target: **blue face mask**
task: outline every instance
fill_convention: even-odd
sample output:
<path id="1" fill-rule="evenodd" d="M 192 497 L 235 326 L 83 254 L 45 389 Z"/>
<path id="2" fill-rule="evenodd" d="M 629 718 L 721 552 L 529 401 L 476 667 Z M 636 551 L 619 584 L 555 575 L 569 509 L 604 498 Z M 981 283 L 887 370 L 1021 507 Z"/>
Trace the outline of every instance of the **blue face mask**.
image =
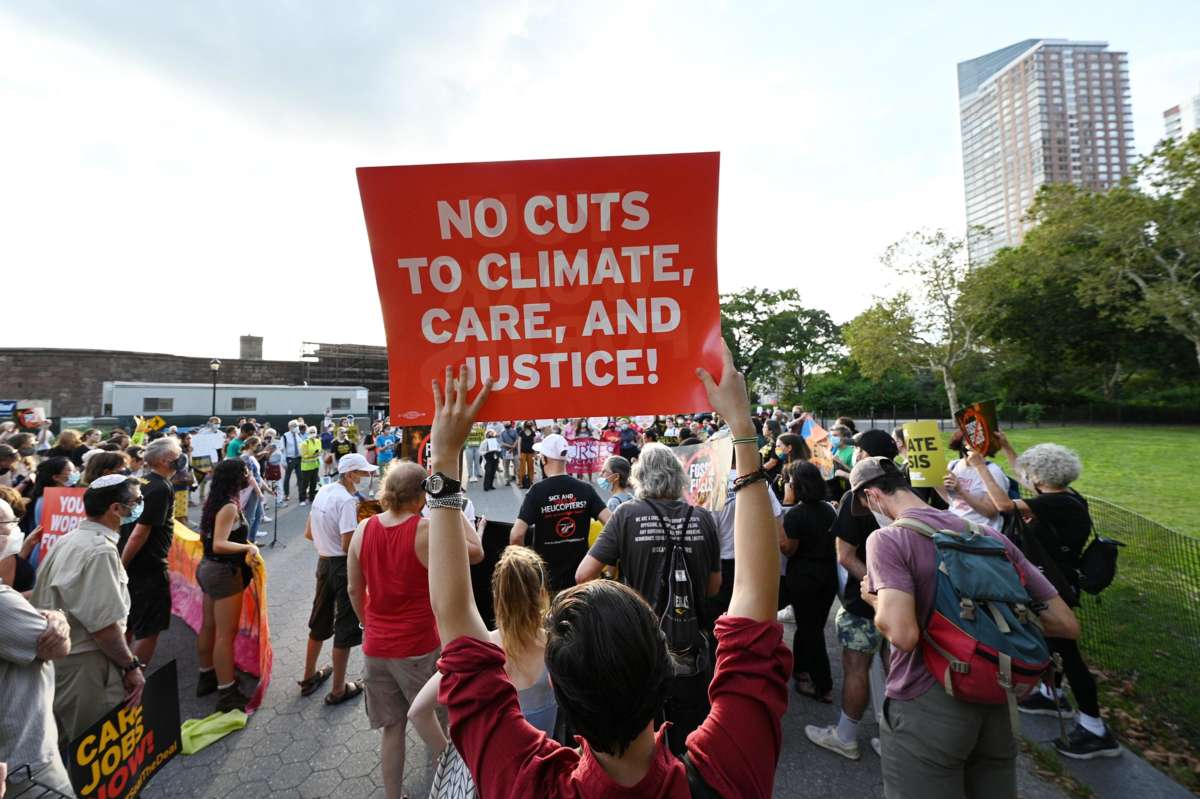
<path id="1" fill-rule="evenodd" d="M 76 486 L 81 478 L 80 472 L 74 470 L 70 475 L 66 483 L 67 486 Z"/>
<path id="2" fill-rule="evenodd" d="M 836 448 L 841 446 L 841 439 L 840 435 L 835 434 L 830 436 L 830 440 L 832 447 Z"/>
<path id="3" fill-rule="evenodd" d="M 132 523 L 138 520 L 144 508 L 144 501 L 139 501 L 139 503 L 131 509 L 130 514 L 121 518 L 121 524 L 123 525 Z"/>
<path id="4" fill-rule="evenodd" d="M 603 477 L 598 478 L 598 486 L 605 491 L 611 491 L 611 485 L 609 481 Z"/>

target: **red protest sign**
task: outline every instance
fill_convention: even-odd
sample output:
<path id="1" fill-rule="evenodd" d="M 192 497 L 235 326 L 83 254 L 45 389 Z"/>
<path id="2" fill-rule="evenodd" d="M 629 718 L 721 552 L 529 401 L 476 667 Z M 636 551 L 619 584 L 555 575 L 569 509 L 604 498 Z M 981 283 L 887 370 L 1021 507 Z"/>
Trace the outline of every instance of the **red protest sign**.
<path id="1" fill-rule="evenodd" d="M 392 423 L 428 423 L 432 417 L 431 381 L 449 364 L 466 363 L 474 379 L 491 377 L 497 384 L 484 414 L 488 418 L 558 417 L 567 402 L 577 415 L 705 411 L 705 394 L 693 371 L 699 365 L 720 376 L 721 350 L 716 258 L 718 153 L 359 168 L 358 179 L 388 340 Z"/>
<path id="2" fill-rule="evenodd" d="M 83 500 L 86 487 L 56 487 L 45 489 L 42 500 L 42 507 L 39 522 L 43 530 L 40 546 L 40 556 L 44 558 L 49 548 L 60 538 L 75 529 L 86 517 Z"/>

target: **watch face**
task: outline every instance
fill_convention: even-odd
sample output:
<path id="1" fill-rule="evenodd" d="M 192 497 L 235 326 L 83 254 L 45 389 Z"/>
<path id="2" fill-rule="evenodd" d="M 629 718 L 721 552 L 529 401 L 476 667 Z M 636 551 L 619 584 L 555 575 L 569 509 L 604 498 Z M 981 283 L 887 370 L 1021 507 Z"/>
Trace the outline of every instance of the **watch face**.
<path id="1" fill-rule="evenodd" d="M 435 495 L 441 492 L 444 486 L 444 480 L 440 474 L 435 474 L 426 479 L 426 491 L 431 494 Z"/>

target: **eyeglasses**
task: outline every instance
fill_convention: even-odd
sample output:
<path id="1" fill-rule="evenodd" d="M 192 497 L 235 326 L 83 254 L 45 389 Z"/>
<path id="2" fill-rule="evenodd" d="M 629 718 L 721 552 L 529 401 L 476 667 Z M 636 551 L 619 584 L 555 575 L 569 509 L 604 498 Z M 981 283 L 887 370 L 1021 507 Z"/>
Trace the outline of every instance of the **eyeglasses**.
<path id="1" fill-rule="evenodd" d="M 14 525 L 19 523 L 19 519 L 15 518 L 10 519 L 0 520 L 0 525 Z"/>

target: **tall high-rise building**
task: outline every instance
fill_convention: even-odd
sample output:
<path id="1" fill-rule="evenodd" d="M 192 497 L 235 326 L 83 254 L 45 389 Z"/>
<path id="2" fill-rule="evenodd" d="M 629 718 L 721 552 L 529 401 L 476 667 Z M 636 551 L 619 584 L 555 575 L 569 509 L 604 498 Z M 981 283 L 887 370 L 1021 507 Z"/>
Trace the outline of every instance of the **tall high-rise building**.
<path id="1" fill-rule="evenodd" d="M 1029 226 L 1024 218 L 1039 187 L 1046 183 L 1069 183 L 1098 191 L 1112 186 L 1129 172 L 1134 146 L 1127 53 L 1110 51 L 1106 42 L 1076 42 L 1060 39 L 1029 39 L 957 65 L 969 254 L 971 262 L 983 262 L 1002 247 L 1018 245 Z"/>
<path id="2" fill-rule="evenodd" d="M 1200 93 L 1190 99 L 1163 112 L 1165 131 L 1165 137 L 1181 141 L 1193 132 L 1200 129 Z"/>

